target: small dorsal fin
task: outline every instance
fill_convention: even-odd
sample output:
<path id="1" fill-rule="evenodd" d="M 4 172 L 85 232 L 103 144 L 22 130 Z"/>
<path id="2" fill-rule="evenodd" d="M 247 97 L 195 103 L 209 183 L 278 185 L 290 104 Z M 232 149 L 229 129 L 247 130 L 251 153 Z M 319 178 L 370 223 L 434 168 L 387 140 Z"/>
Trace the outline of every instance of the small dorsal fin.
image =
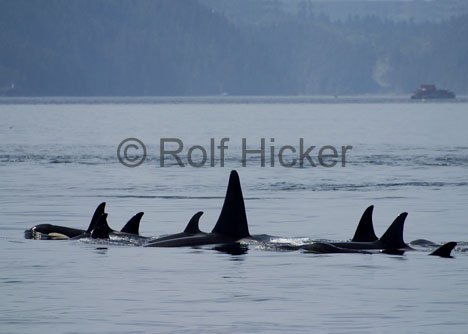
<path id="1" fill-rule="evenodd" d="M 203 213 L 201 210 L 193 215 L 186 227 L 184 231 L 184 233 L 191 234 L 196 234 L 201 232 L 199 228 L 199 220 Z"/>
<path id="2" fill-rule="evenodd" d="M 104 213 L 106 202 L 101 202 L 103 203 L 99 204 L 95 211 L 93 215 L 90 223 L 88 228 L 86 232 L 88 235 L 94 229 L 98 220 Z"/>
<path id="3" fill-rule="evenodd" d="M 108 239 L 109 237 L 109 233 L 113 231 L 112 230 L 108 225 L 107 220 L 107 213 L 103 213 L 98 219 L 95 227 L 92 231 L 91 234 L 91 238 L 96 239 Z"/>
<path id="4" fill-rule="evenodd" d="M 377 236 L 376 236 L 374 231 L 372 215 L 374 206 L 370 205 L 364 212 L 360 220 L 354 235 L 352 239 L 353 242 L 372 242 L 378 240 Z"/>
<path id="5" fill-rule="evenodd" d="M 408 247 L 404 241 L 403 237 L 404 223 L 406 218 L 408 214 L 405 212 L 399 215 L 394 221 L 384 234 L 379 240 L 384 243 L 388 249 L 396 249 Z"/>
<path id="6" fill-rule="evenodd" d="M 448 258 L 452 257 L 451 254 L 452 250 L 456 247 L 457 243 L 455 242 L 449 242 L 441 246 L 431 253 L 428 255 L 438 256 L 446 258 Z"/>
<path id="7" fill-rule="evenodd" d="M 139 212 L 131 218 L 121 230 L 121 232 L 127 233 L 135 235 L 139 235 L 139 228 L 140 222 L 144 213 L 145 212 Z"/>
<path id="8" fill-rule="evenodd" d="M 238 174 L 235 170 L 231 171 L 231 172 L 223 207 L 217 222 L 212 231 L 214 233 L 227 236 L 238 240 L 250 236 L 248 228 L 248 225 L 242 191 Z"/>

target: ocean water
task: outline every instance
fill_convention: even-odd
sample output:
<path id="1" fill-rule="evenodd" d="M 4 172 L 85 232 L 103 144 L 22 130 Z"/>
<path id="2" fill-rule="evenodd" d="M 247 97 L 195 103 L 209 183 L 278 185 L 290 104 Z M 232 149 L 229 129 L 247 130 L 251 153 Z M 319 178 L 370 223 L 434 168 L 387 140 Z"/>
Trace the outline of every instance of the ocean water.
<path id="1" fill-rule="evenodd" d="M 274 100 L 209 101 L 85 100 L 38 99 L 33 101 L 19 99 L 0 104 L 0 333 L 215 333 L 236 332 L 259 333 L 441 333 L 464 333 L 468 328 L 467 224 L 468 176 L 468 107 L 467 103 L 418 103 L 402 101 L 346 100 L 342 102 L 323 100 L 314 101 Z M 380 236 L 399 213 L 409 212 L 405 227 L 405 240 L 426 239 L 439 243 L 452 240 L 461 242 L 452 260 L 429 256 L 427 251 L 408 252 L 402 256 L 350 254 L 310 255 L 299 251 L 281 252 L 250 246 L 245 254 L 231 255 L 207 247 L 163 249 L 138 247 L 105 242 L 26 240 L 22 231 L 42 222 L 85 229 L 96 206 L 106 200 L 110 226 L 120 229 L 135 212 L 145 211 L 140 230 L 142 235 L 153 236 L 182 231 L 192 214 L 202 209 L 201 228 L 207 232 L 213 227 L 223 202 L 229 173 L 234 168 L 240 173 L 251 234 L 277 235 L 279 241 L 296 242 L 302 238 L 344 240 L 351 238 L 363 210 L 373 203 L 375 231 Z M 147 154 L 141 165 L 130 168 L 120 163 L 117 154 L 119 144 L 127 138 L 137 138 L 145 145 Z M 279 164 L 278 151 L 287 144 L 297 150 L 283 150 L 286 163 L 299 159 L 301 137 L 305 147 L 315 146 L 310 153 L 316 168 L 305 159 L 303 166 L 284 167 Z M 335 147 L 339 156 L 334 167 L 319 165 L 318 150 L 327 145 Z M 179 156 L 185 167 L 180 167 L 173 157 L 161 155 L 161 140 L 173 140 L 169 149 L 176 149 L 175 138 L 184 144 Z M 260 150 L 263 137 L 265 141 L 265 168 L 259 153 L 248 153 L 243 166 L 243 139 L 248 150 Z M 130 160 L 140 158 L 141 149 L 128 148 Z M 218 148 L 222 138 L 227 138 L 224 160 Z M 204 166 L 196 168 L 187 164 L 203 164 L 203 151 L 198 146 L 205 148 L 207 156 Z M 343 146 L 352 146 L 346 153 L 344 167 L 341 154 Z M 213 161 L 210 155 L 212 138 L 215 143 Z M 270 148 L 274 148 L 272 167 Z M 334 158 L 324 157 L 325 164 Z"/>

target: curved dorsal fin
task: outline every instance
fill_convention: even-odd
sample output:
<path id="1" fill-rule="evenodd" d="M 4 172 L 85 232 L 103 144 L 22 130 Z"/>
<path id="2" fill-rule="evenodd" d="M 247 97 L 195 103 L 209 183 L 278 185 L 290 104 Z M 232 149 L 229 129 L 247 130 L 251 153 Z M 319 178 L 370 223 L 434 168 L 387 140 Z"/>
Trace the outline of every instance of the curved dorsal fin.
<path id="1" fill-rule="evenodd" d="M 441 246 L 431 253 L 428 255 L 438 256 L 446 258 L 448 258 L 452 257 L 451 255 L 451 251 L 456 247 L 457 243 L 455 242 L 449 242 Z"/>
<path id="2" fill-rule="evenodd" d="M 108 239 L 109 237 L 109 233 L 113 231 L 112 230 L 108 225 L 107 220 L 107 213 L 103 213 L 98 219 L 95 227 L 92 231 L 91 234 L 91 238 L 96 239 Z"/>
<path id="3" fill-rule="evenodd" d="M 184 231 L 184 233 L 191 234 L 196 234 L 201 232 L 199 228 L 199 220 L 203 213 L 201 210 L 193 215 L 186 227 Z"/>
<path id="4" fill-rule="evenodd" d="M 104 213 L 106 202 L 101 202 L 103 203 L 99 204 L 94 213 L 92 217 L 91 221 L 87 230 L 86 233 L 91 233 L 91 232 L 95 227 L 98 220 Z"/>
<path id="5" fill-rule="evenodd" d="M 234 170 L 231 172 L 227 190 L 223 207 L 217 222 L 212 231 L 214 233 L 227 236 L 238 240 L 250 236 L 248 228 L 248 224 L 245 209 L 244 201 L 238 173 Z"/>
<path id="6" fill-rule="evenodd" d="M 121 230 L 121 232 L 127 233 L 135 235 L 139 235 L 139 228 L 140 222 L 144 213 L 145 212 L 139 212 L 131 218 Z"/>
<path id="7" fill-rule="evenodd" d="M 372 242 L 378 240 L 377 236 L 376 236 L 374 231 L 372 215 L 374 206 L 370 205 L 364 212 L 360 220 L 354 235 L 352 239 L 353 242 Z"/>
<path id="8" fill-rule="evenodd" d="M 404 241 L 403 237 L 404 223 L 406 218 L 408 214 L 405 212 L 399 215 L 394 221 L 384 234 L 380 239 L 386 246 L 386 248 L 392 249 L 396 249 L 408 247 Z"/>

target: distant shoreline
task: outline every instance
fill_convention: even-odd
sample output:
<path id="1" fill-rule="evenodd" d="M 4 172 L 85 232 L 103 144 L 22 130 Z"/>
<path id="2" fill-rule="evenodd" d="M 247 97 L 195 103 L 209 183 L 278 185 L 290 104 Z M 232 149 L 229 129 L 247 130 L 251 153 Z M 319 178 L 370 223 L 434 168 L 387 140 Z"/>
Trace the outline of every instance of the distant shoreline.
<path id="1" fill-rule="evenodd" d="M 411 100 L 409 95 L 368 95 L 334 96 L 326 95 L 316 96 L 147 96 L 135 97 L 131 96 L 93 97 L 56 97 L 52 96 L 48 97 L 0 97 L 0 105 L 17 104 L 184 104 L 188 103 L 211 104 L 247 104 L 251 103 L 274 104 L 302 103 L 306 104 L 310 103 L 327 104 L 358 103 L 464 103 L 468 103 L 468 96 L 459 96 L 455 99 L 443 99 L 423 101 Z"/>

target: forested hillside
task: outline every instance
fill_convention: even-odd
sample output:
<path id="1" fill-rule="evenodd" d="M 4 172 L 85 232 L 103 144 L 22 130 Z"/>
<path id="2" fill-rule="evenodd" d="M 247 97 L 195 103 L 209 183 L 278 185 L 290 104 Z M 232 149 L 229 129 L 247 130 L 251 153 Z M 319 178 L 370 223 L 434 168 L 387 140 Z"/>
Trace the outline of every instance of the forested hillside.
<path id="1" fill-rule="evenodd" d="M 331 21 L 322 15 L 294 15 L 286 13 L 279 19 L 259 25 L 236 25 L 222 14 L 195 0 L 0 0 L 0 95 L 136 96 L 141 95 L 217 95 L 225 93 L 241 95 L 403 93 L 411 92 L 421 83 L 435 83 L 463 95 L 468 92 L 468 15 L 437 23 L 384 21 L 375 17 L 351 18 L 341 22 Z"/>

